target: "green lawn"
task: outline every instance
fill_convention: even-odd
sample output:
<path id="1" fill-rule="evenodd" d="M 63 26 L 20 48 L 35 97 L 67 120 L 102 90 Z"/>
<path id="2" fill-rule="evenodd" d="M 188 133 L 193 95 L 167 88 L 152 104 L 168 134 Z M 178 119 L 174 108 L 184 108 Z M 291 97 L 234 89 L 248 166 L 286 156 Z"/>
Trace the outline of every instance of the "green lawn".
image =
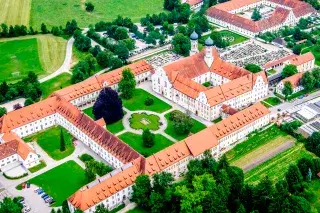
<path id="1" fill-rule="evenodd" d="M 221 119 L 223 118 L 219 117 L 211 122 L 216 123 L 217 123 L 223 120 Z"/>
<path id="2" fill-rule="evenodd" d="M 71 81 L 71 75 L 67 73 L 63 73 L 45 82 L 41 83 L 42 94 L 42 98 L 44 99 L 51 95 L 54 92 L 68 86 L 72 84 Z"/>
<path id="3" fill-rule="evenodd" d="M 244 41 L 248 40 L 248 38 L 233 32 L 226 30 L 221 30 L 223 31 L 218 31 L 220 32 L 222 36 L 228 37 L 232 37 L 234 38 L 233 41 L 230 41 L 230 45 L 232 45 L 244 42 Z"/>
<path id="4" fill-rule="evenodd" d="M 87 179 L 85 175 L 85 171 L 74 161 L 69 161 L 62 164 L 48 171 L 29 180 L 30 183 L 36 185 L 40 187 L 49 195 L 56 201 L 52 206 L 61 206 L 62 202 L 68 198 L 80 188 L 86 184 L 87 184 Z"/>
<path id="5" fill-rule="evenodd" d="M 19 80 L 27 75 L 29 71 L 33 71 L 37 74 L 41 74 L 43 71 L 39 58 L 37 38 L 33 38 L 32 39 L 18 40 L 14 40 L 10 41 L 0 42 L 0 48 L 1 52 L 0 57 L 0 82 L 5 81 L 3 80 L 10 81 L 15 81 Z"/>
<path id="6" fill-rule="evenodd" d="M 144 129 L 154 130 L 158 130 L 159 128 L 159 122 L 160 118 L 158 116 L 154 115 L 149 115 L 145 113 L 136 113 L 132 114 L 129 120 L 130 122 L 130 126 L 134 129 L 139 129 L 146 130 Z M 145 122 L 147 123 L 142 123 Z"/>
<path id="7" fill-rule="evenodd" d="M 237 145 L 232 149 L 226 153 L 227 158 L 228 158 L 230 163 L 232 163 L 242 158 L 249 153 L 262 146 L 266 144 L 280 136 L 287 136 L 287 133 L 286 133 L 281 130 L 275 125 L 274 125 L 261 132 L 251 134 L 246 141 L 242 142 Z"/>
<path id="8" fill-rule="evenodd" d="M 270 180 L 274 182 L 283 178 L 287 170 L 289 165 L 292 163 L 296 163 L 297 160 L 303 157 L 311 158 L 313 155 L 305 149 L 303 144 L 301 143 L 297 143 L 296 141 L 296 145 L 289 149 L 279 154 L 263 163 L 251 170 L 246 173 L 245 174 L 245 182 L 255 184 L 259 182 L 263 177 L 268 176 Z"/>
<path id="9" fill-rule="evenodd" d="M 281 102 L 281 100 L 277 97 L 269 97 L 265 99 L 261 102 L 265 105 L 265 106 L 269 108 L 270 107 L 272 107 L 280 104 Z"/>
<path id="10" fill-rule="evenodd" d="M 127 213 L 147 213 L 147 211 L 138 207 L 137 207 L 133 209 L 128 211 Z"/>
<path id="11" fill-rule="evenodd" d="M 78 22 L 79 27 L 87 27 L 91 24 L 94 24 L 100 21 L 111 21 L 119 15 L 126 17 L 130 17 L 134 22 L 139 22 L 141 17 L 145 16 L 147 14 L 153 14 L 163 12 L 163 0 L 91 0 L 95 7 L 93 12 L 89 13 L 85 11 L 84 3 L 87 1 L 79 0 L 56 0 L 52 1 L 32 0 L 31 10 L 30 25 L 40 29 L 41 23 L 46 23 L 47 27 L 58 26 L 60 25 L 65 26 L 67 21 L 74 19 Z"/>
<path id="12" fill-rule="evenodd" d="M 166 133 L 172 137 L 178 140 L 178 141 L 182 140 L 187 137 L 188 137 L 188 134 L 182 135 L 177 134 L 174 130 L 173 123 L 174 122 L 169 119 L 170 115 L 170 113 L 167 113 L 165 116 L 166 120 L 167 118 L 168 125 L 166 129 L 165 128 L 165 133 Z M 192 129 L 191 128 L 191 133 L 196 133 L 206 128 L 206 126 L 198 121 L 194 119 L 193 118 L 194 124 L 194 125 Z"/>
<path id="13" fill-rule="evenodd" d="M 123 104 L 124 107 L 131 111 L 144 110 L 156 112 L 161 113 L 166 111 L 172 108 L 170 105 L 159 99 L 146 91 L 142 89 L 135 89 L 134 94 L 134 95 L 131 99 L 127 100 L 124 99 L 122 100 Z M 145 100 L 149 97 L 151 97 L 154 101 L 154 102 L 151 106 L 147 106 L 144 104 Z"/>
<path id="14" fill-rule="evenodd" d="M 119 138 L 130 146 L 138 152 L 144 156 L 147 157 L 153 154 L 158 152 L 163 149 L 173 144 L 170 140 L 160 134 L 155 134 L 155 143 L 153 147 L 149 148 L 144 147 L 143 144 L 142 139 L 142 135 L 135 134 L 130 132 L 127 132 L 120 135 Z"/>
<path id="15" fill-rule="evenodd" d="M 125 129 L 122 122 L 122 119 L 112 124 L 107 124 L 106 126 L 107 130 L 114 134 L 115 134 Z M 82 111 L 84 112 L 84 113 L 93 119 L 94 119 L 94 114 L 93 116 L 92 109 L 94 107 L 89 107 L 91 108 L 88 108 Z M 126 114 L 125 110 L 124 112 L 124 116 Z"/>
<path id="16" fill-rule="evenodd" d="M 47 166 L 45 162 L 42 160 L 39 162 L 41 163 L 33 167 L 29 168 L 29 171 L 32 173 L 34 173 L 38 171 Z"/>
<path id="17" fill-rule="evenodd" d="M 93 107 L 90 107 L 83 110 L 83 112 L 88 116 L 93 119 L 95 119 L 94 116 L 93 111 Z"/>
<path id="18" fill-rule="evenodd" d="M 51 157 L 55 160 L 60 160 L 72 154 L 74 150 L 75 149 L 73 144 L 72 143 L 72 136 L 63 128 L 59 126 L 55 126 L 31 136 L 28 137 L 24 139 L 24 140 L 28 142 L 33 141 L 37 141 L 38 145 Z M 66 146 L 66 150 L 62 152 L 60 150 L 60 134 L 61 128 L 63 133 L 65 141 Z"/>
<path id="19" fill-rule="evenodd" d="M 302 54 L 308 52 L 310 52 L 311 51 L 315 57 L 315 64 L 319 66 L 320 66 L 320 45 L 315 45 L 310 47 L 309 47 L 302 50 L 301 53 Z"/>

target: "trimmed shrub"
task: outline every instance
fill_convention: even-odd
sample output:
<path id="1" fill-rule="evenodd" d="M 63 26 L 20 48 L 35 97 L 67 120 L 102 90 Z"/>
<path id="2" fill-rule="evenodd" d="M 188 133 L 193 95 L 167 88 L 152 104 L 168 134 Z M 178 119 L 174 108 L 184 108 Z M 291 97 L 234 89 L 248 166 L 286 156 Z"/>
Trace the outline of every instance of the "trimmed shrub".
<path id="1" fill-rule="evenodd" d="M 147 106 L 149 106 L 153 104 L 154 102 L 155 101 L 151 98 L 149 97 L 145 100 L 144 104 Z"/>

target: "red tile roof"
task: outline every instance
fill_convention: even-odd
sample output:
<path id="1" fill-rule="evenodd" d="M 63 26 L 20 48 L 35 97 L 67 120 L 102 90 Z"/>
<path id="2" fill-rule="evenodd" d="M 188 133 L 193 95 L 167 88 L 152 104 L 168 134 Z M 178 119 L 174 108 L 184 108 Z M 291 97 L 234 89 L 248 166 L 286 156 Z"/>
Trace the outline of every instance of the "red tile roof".
<path id="1" fill-rule="evenodd" d="M 303 75 L 303 74 L 304 73 L 300 72 L 296 74 L 286 78 L 281 81 L 282 83 L 289 82 L 290 82 L 294 89 L 295 88 L 297 87 L 300 86 L 300 81 Z"/>
<path id="2" fill-rule="evenodd" d="M 27 158 L 30 153 L 35 153 L 33 149 L 26 143 L 19 138 L 17 136 L 17 138 L 4 143 L 0 144 L 0 160 L 1 160 L 15 154 L 17 154 L 24 160 Z"/>

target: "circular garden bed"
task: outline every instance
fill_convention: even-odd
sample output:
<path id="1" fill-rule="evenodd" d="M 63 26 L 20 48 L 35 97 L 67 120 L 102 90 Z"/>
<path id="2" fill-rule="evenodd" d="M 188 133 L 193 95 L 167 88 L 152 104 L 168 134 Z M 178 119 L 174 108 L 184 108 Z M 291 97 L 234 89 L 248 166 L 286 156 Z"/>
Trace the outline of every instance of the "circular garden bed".
<path id="1" fill-rule="evenodd" d="M 142 113 L 135 113 L 131 115 L 130 120 L 129 118 L 131 128 L 136 129 L 140 129 L 144 130 L 145 129 L 154 130 L 158 130 L 160 125 L 160 119 L 158 116 L 150 114 Z"/>

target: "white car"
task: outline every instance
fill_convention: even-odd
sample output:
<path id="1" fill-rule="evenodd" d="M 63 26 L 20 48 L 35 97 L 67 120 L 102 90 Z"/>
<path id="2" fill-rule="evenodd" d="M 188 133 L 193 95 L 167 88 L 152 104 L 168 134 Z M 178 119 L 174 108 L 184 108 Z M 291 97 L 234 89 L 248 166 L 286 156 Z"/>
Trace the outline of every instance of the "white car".
<path id="1" fill-rule="evenodd" d="M 26 207 L 25 209 L 24 207 L 23 213 L 26 213 L 31 211 L 31 208 L 30 207 Z"/>

